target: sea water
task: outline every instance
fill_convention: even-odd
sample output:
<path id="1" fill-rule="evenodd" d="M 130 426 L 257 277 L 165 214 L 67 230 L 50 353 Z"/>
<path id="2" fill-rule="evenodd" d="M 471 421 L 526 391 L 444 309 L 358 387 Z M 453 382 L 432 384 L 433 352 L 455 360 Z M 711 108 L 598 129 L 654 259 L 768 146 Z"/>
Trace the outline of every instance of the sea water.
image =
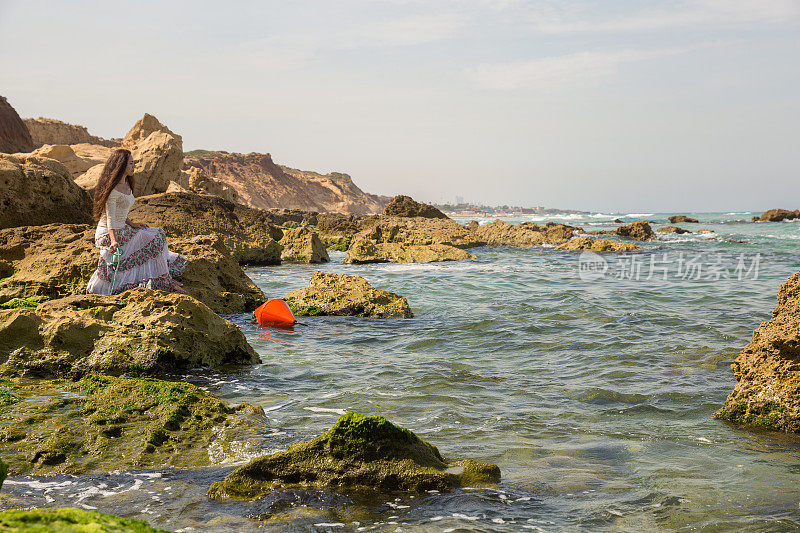
<path id="1" fill-rule="evenodd" d="M 204 494 L 211 482 L 222 479 L 236 464 L 198 470 L 142 470 L 102 475 L 10 478 L 3 490 L 31 505 L 85 507 L 148 520 L 152 525 L 178 531 L 275 530 L 393 531 L 734 530 L 779 531 L 800 528 L 800 436 L 733 427 L 711 418 L 736 383 L 730 365 L 760 323 L 769 319 L 779 286 L 800 267 L 800 222 L 750 224 L 750 213 L 693 214 L 700 224 L 677 224 L 693 231 L 706 227 L 713 233 L 663 234 L 634 253 L 597 255 L 546 248 L 478 248 L 472 261 L 431 264 L 344 265 L 344 253 L 331 253 L 331 263 L 246 269 L 249 276 L 272 298 L 306 285 L 313 270 L 364 276 L 373 286 L 406 296 L 415 315 L 413 319 L 374 320 L 349 317 L 311 317 L 290 331 L 260 328 L 250 314 L 232 315 L 262 359 L 262 365 L 225 373 L 200 370 L 184 377 L 232 402 L 261 404 L 269 421 L 265 450 L 275 451 L 323 433 L 346 411 L 383 415 L 437 446 L 446 458 L 470 458 L 499 464 L 503 478 L 496 488 L 386 497 L 318 491 L 281 491 L 252 503 L 209 501 Z M 510 222 L 554 220 L 593 229 L 614 229 L 613 218 L 666 223 L 667 214 L 641 213 L 515 217 Z"/>

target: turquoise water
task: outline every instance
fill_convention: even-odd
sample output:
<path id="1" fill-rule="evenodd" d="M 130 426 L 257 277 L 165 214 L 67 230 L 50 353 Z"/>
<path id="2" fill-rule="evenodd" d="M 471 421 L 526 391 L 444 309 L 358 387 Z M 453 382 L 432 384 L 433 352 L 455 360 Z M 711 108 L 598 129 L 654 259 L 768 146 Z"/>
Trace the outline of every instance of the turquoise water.
<path id="1" fill-rule="evenodd" d="M 800 223 L 751 224 L 749 213 L 692 215 L 702 222 L 678 225 L 690 229 L 709 228 L 713 234 L 672 236 L 643 244 L 643 251 L 625 256 L 605 256 L 609 268 L 601 278 L 579 274 L 580 254 L 545 248 L 478 248 L 475 261 L 437 264 L 344 265 L 338 252 L 323 266 L 290 265 L 246 271 L 271 298 L 305 285 L 314 270 L 361 275 L 377 287 L 406 295 L 416 316 L 406 320 L 373 320 L 344 317 L 307 318 L 292 331 L 263 330 L 247 314 L 231 316 L 263 359 L 262 365 L 228 374 L 200 370 L 187 378 L 233 402 L 260 403 L 266 411 L 265 448 L 274 451 L 324 432 L 346 410 L 383 415 L 438 446 L 444 456 L 492 461 L 500 466 L 504 478 L 498 488 L 383 499 L 364 494 L 343 496 L 323 491 L 289 491 L 249 504 L 211 502 L 203 496 L 210 482 L 222 478 L 233 466 L 195 471 L 120 472 L 103 476 L 16 477 L 3 490 L 38 505 L 86 505 L 117 514 L 142 518 L 167 529 L 191 531 L 256 530 L 259 523 L 248 518 L 291 513 L 289 522 L 268 522 L 267 530 L 401 531 L 730 530 L 782 531 L 800 527 L 800 440 L 798 436 L 738 429 L 710 418 L 735 384 L 730 365 L 759 323 L 769 318 L 780 283 L 800 268 Z M 607 229 L 619 214 L 546 219 L 564 221 L 590 229 Z M 666 214 L 639 214 L 627 220 L 666 221 Z M 686 277 L 677 271 L 692 260 L 703 268 Z M 758 270 L 736 272 L 738 261 L 751 268 L 757 256 Z M 638 280 L 630 264 L 642 264 Z M 658 270 L 647 280 L 652 259 Z"/>

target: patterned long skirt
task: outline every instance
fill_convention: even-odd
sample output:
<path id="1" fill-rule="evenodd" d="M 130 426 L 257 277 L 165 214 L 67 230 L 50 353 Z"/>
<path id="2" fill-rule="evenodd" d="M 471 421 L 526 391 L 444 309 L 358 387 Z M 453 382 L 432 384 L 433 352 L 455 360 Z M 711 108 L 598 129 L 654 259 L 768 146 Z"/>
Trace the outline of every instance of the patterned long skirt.
<path id="1" fill-rule="evenodd" d="M 127 225 L 116 231 L 117 242 L 123 251 L 122 257 L 115 257 L 108 249 L 111 243 L 109 234 L 105 232 L 96 234 L 95 245 L 101 250 L 97 269 L 92 276 L 88 284 L 87 293 L 102 294 L 118 294 L 135 287 L 144 287 L 153 289 L 170 290 L 174 289 L 174 279 L 182 275 L 188 263 L 187 257 L 168 250 L 165 232 L 160 228 L 137 229 Z"/>

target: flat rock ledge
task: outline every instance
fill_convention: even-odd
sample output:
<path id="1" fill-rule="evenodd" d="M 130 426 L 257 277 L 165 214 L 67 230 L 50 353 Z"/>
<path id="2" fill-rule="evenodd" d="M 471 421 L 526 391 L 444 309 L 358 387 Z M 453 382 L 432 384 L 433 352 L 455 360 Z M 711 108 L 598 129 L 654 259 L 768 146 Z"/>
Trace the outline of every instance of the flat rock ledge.
<path id="1" fill-rule="evenodd" d="M 277 488 L 302 487 L 323 487 L 337 489 L 371 489 L 380 492 L 420 492 L 428 490 L 448 491 L 462 486 L 483 486 L 497 484 L 501 478 L 498 465 L 467 460 L 451 464 L 443 458 L 436 447 L 422 440 L 409 430 L 396 426 L 381 416 L 367 416 L 351 412 L 341 416 L 330 430 L 317 438 L 290 446 L 288 450 L 258 458 L 232 472 L 222 481 L 213 484 L 207 493 L 211 498 L 249 500 L 256 499 Z"/>
<path id="2" fill-rule="evenodd" d="M 0 404 L 0 444 L 11 475 L 38 475 L 95 473 L 139 467 L 173 466 L 178 467 L 204 467 L 230 461 L 242 461 L 261 450 L 265 420 L 263 409 L 249 404 L 232 406 L 191 384 L 144 378 L 125 378 L 92 373 L 78 382 L 64 380 L 22 379 L 4 380 L 0 385 L 8 400 Z"/>
<path id="3" fill-rule="evenodd" d="M 346 264 L 384 263 L 388 262 L 401 263 L 420 263 L 467 260 L 476 259 L 474 255 L 462 249 L 446 244 L 439 244 L 421 245 L 394 243 L 379 243 L 360 237 L 352 243 L 344 260 Z"/>
<path id="4" fill-rule="evenodd" d="M 119 375 L 132 372 L 150 374 L 183 370 L 201 365 L 216 367 L 231 364 L 253 364 L 261 361 L 237 326 L 213 312 L 210 308 L 189 296 L 146 289 L 135 289 L 116 296 L 78 295 L 42 303 L 35 308 L 0 309 L 0 374 L 45 377 L 61 376 L 80 377 L 91 372 L 101 372 Z"/>
<path id="5" fill-rule="evenodd" d="M 791 277 L 780 289 L 777 298 L 778 304 L 770 320 L 761 324 L 753 333 L 752 341 L 744 348 L 732 365 L 737 382 L 721 409 L 715 413 L 714 418 L 726 420 L 735 424 L 785 432 L 800 433 L 800 353 L 800 283 L 800 271 Z"/>
<path id="6" fill-rule="evenodd" d="M 556 247 L 561 250 L 586 250 L 596 252 L 624 252 L 638 250 L 641 248 L 635 244 L 599 238 L 592 238 L 585 236 L 581 236 L 572 239 L 569 241 Z"/>
<path id="7" fill-rule="evenodd" d="M 413 314 L 405 297 L 373 287 L 363 277 L 317 271 L 311 276 L 308 287 L 289 292 L 283 298 L 296 316 L 353 316 L 371 318 L 412 318 Z"/>

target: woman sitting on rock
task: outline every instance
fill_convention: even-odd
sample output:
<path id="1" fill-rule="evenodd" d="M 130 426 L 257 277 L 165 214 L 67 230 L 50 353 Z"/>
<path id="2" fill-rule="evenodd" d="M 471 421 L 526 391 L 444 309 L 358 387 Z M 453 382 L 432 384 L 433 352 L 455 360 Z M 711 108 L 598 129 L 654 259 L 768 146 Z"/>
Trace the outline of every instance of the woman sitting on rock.
<path id="1" fill-rule="evenodd" d="M 133 192 L 134 182 L 134 162 L 131 152 L 126 149 L 115 149 L 105 165 L 96 187 L 94 198 L 94 217 L 98 222 L 95 238 L 95 246 L 101 250 L 98 265 L 88 284 L 87 293 L 102 294 L 117 294 L 135 287 L 175 291 L 185 293 L 182 284 L 174 280 L 182 274 L 188 262 L 186 257 L 168 250 L 165 232 L 160 228 L 152 228 L 143 223 L 132 223 L 127 217 L 134 200 Z"/>

